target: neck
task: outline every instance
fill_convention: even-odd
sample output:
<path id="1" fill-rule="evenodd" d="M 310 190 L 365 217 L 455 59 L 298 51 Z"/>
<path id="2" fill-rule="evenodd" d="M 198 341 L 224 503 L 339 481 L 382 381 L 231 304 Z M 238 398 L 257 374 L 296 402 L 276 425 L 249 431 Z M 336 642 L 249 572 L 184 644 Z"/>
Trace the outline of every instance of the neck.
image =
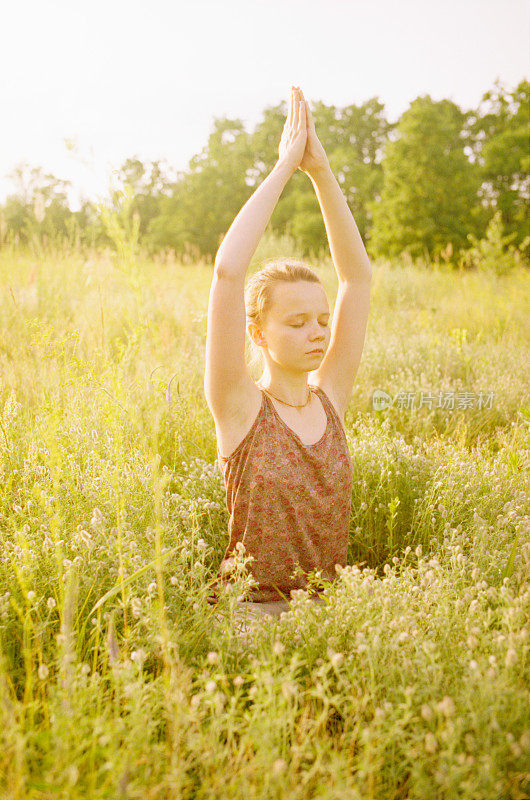
<path id="1" fill-rule="evenodd" d="M 306 377 L 304 376 L 297 382 L 281 380 L 272 381 L 270 376 L 264 375 L 258 380 L 258 385 L 272 394 L 275 398 L 288 405 L 304 407 L 309 404 L 311 398 L 311 394 Z"/>

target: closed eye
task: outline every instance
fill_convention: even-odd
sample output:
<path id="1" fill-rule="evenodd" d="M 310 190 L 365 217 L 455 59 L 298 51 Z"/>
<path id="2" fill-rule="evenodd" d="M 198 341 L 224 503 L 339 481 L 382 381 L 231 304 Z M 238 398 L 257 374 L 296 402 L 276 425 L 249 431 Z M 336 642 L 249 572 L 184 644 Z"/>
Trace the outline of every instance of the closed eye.
<path id="1" fill-rule="evenodd" d="M 301 327 L 306 323 L 302 323 L 300 324 L 292 324 L 289 326 L 297 328 Z M 328 326 L 328 322 L 324 323 L 320 323 L 320 324 L 322 327 L 326 327 Z"/>

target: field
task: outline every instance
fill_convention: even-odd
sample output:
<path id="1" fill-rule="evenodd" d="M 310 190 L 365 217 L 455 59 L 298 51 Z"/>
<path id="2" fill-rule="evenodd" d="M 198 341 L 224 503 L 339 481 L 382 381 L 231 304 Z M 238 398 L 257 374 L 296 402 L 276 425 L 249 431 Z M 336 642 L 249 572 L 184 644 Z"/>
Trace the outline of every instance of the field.
<path id="1" fill-rule="evenodd" d="M 521 266 L 505 275 L 405 263 L 374 263 L 371 310 L 364 352 L 346 419 L 354 472 L 348 565 L 326 589 L 328 605 L 316 607 L 301 590 L 286 617 L 264 621 L 245 645 L 235 634 L 234 611 L 248 584 L 243 572 L 219 610 L 227 621 L 219 625 L 206 598 L 228 540 L 223 480 L 216 462 L 215 428 L 203 392 L 206 315 L 212 266 L 162 259 L 120 260 L 108 252 L 22 252 L 6 246 L 0 252 L 0 798 L 79 798 L 271 798 L 335 800 L 453 800 L 519 799 L 530 796 L 529 631 L 530 593 L 528 323 L 528 272 Z M 375 389 L 416 398 L 377 412 L 370 401 Z M 321 275 L 332 309 L 337 283 L 330 261 L 310 265 Z M 264 240 L 254 258 L 286 253 L 282 244 Z M 443 396 L 450 405 L 418 404 L 421 391 Z"/>

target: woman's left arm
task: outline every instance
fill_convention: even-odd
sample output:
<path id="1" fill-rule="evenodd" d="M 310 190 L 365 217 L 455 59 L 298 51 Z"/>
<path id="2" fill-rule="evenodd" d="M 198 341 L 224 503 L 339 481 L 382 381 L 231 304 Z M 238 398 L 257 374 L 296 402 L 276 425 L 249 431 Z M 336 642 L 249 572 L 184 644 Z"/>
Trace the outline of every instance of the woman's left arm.
<path id="1" fill-rule="evenodd" d="M 331 254 L 340 282 L 357 283 L 371 280 L 372 272 L 369 258 L 355 221 L 340 187 L 330 167 L 310 175 L 320 206 L 326 229 Z"/>
<path id="2" fill-rule="evenodd" d="M 306 108 L 307 134 L 306 148 L 299 169 L 307 174 L 312 182 L 319 202 L 325 225 L 332 258 L 337 272 L 339 282 L 356 283 L 370 281 L 372 272 L 369 258 L 356 224 L 342 191 L 332 171 L 325 151 L 317 136 L 311 110 L 300 89 L 301 96 Z"/>
<path id="3" fill-rule="evenodd" d="M 298 168 L 308 174 L 314 186 L 324 220 L 333 262 L 338 276 L 339 285 L 334 309 L 329 347 L 318 369 L 311 374 L 314 383 L 328 387 L 334 396 L 343 418 L 351 396 L 354 382 L 363 351 L 369 311 L 372 271 L 368 255 L 353 217 L 340 187 L 330 167 L 326 154 L 316 134 L 309 105 L 306 101 L 307 136 L 306 149 Z"/>

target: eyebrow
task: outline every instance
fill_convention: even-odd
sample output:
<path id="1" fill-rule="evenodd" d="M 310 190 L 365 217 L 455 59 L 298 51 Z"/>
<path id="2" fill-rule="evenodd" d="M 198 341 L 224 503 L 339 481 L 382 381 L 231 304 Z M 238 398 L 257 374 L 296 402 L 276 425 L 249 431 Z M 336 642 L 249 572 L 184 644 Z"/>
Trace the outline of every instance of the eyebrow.
<path id="1" fill-rule="evenodd" d="M 286 320 L 299 317 L 305 317 L 309 316 L 309 314 L 305 312 L 301 312 L 299 313 L 290 315 L 285 318 Z M 320 312 L 319 316 L 325 315 L 329 315 L 330 311 L 325 311 L 327 312 Z"/>

